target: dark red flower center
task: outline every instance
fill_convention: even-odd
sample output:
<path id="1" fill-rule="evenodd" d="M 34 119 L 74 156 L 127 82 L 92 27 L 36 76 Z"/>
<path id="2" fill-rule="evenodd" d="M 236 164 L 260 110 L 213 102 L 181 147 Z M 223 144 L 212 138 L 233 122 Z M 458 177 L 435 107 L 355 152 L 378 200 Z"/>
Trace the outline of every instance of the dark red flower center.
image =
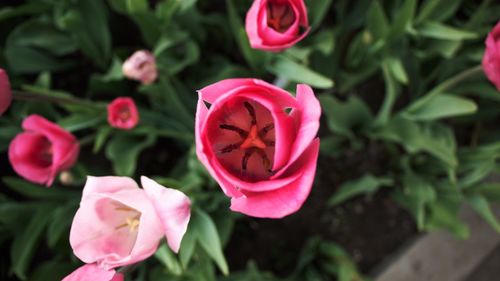
<path id="1" fill-rule="evenodd" d="M 275 142 L 274 125 L 271 113 L 264 107 L 258 103 L 244 99 L 239 99 L 235 103 L 229 104 L 224 106 L 217 119 L 218 127 L 209 132 L 209 136 L 216 156 L 220 163 L 229 171 L 236 176 L 246 181 L 252 182 L 267 179 L 274 173 L 272 172 Z"/>
<path id="2" fill-rule="evenodd" d="M 131 118 L 131 114 L 130 110 L 128 106 L 124 106 L 120 108 L 118 112 L 118 117 L 122 122 L 126 122 Z"/>
<path id="3" fill-rule="evenodd" d="M 36 165 L 40 167 L 48 167 L 52 165 L 53 161 L 53 147 L 51 143 L 46 137 L 42 136 L 41 136 L 33 147 L 33 152 L 35 156 L 34 160 L 35 160 Z"/>
<path id="4" fill-rule="evenodd" d="M 294 11 L 290 4 L 286 1 L 274 0 L 270 0 L 267 5 L 267 22 L 268 26 L 281 33 L 286 32 L 295 21 L 295 16 Z"/>

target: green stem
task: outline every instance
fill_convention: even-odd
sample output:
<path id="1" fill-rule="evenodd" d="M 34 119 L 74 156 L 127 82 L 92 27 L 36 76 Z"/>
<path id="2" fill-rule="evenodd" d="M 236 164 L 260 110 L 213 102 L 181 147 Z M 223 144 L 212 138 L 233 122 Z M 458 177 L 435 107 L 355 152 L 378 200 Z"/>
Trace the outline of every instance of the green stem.
<path id="1" fill-rule="evenodd" d="M 389 120 L 389 118 L 397 96 L 397 92 L 393 77 L 391 75 L 388 67 L 386 63 L 383 63 L 382 66 L 383 75 L 385 83 L 386 90 L 386 94 L 383 103 L 379 112 L 376 119 L 375 124 L 386 124 Z"/>
<path id="2" fill-rule="evenodd" d="M 414 102 L 408 109 L 410 111 L 421 106 L 437 95 L 448 90 L 452 88 L 463 81 L 470 78 L 483 72 L 482 66 L 480 65 L 468 69 L 446 80 L 440 84 L 435 87 L 425 95 L 421 98 Z"/>
<path id="3" fill-rule="evenodd" d="M 103 106 L 90 101 L 72 97 L 59 97 L 38 93 L 22 92 L 24 91 L 13 90 L 12 93 L 14 99 L 24 101 L 41 102 L 45 102 L 61 104 L 72 104 L 88 106 L 93 107 L 101 107 Z"/>

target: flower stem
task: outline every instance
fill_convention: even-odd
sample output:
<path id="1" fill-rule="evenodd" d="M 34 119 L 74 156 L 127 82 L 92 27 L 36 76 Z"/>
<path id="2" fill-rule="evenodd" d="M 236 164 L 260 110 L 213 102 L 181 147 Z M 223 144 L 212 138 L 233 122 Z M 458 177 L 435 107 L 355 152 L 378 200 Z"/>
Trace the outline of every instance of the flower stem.
<path id="1" fill-rule="evenodd" d="M 41 102 L 45 102 L 61 104 L 71 104 L 88 106 L 93 107 L 102 107 L 102 105 L 86 100 L 81 99 L 72 97 L 60 97 L 38 93 L 22 92 L 24 91 L 13 90 L 12 93 L 14 99 L 24 101 Z"/>

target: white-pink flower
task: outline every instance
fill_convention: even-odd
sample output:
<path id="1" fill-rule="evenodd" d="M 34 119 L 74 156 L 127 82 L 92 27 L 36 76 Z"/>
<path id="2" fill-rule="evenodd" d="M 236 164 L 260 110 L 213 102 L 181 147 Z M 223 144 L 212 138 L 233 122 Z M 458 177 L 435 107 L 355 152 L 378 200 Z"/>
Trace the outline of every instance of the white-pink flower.
<path id="1" fill-rule="evenodd" d="M 73 220 L 70 235 L 70 243 L 76 256 L 85 263 L 95 263 L 105 270 L 136 263 L 150 257 L 156 250 L 162 237 L 166 236 L 168 245 L 174 252 L 178 252 L 182 238 L 186 231 L 190 216 L 190 200 L 185 194 L 177 190 L 163 187 L 154 181 L 146 177 L 141 177 L 141 182 L 144 189 L 141 189 L 133 179 L 126 177 L 110 177 L 88 177 L 83 193 L 79 208 Z"/>
<path id="2" fill-rule="evenodd" d="M 65 277 L 62 281 L 124 281 L 124 274 L 118 273 L 114 270 L 105 270 L 101 268 L 95 264 L 87 264 L 77 269 L 69 275 Z"/>
<path id="3" fill-rule="evenodd" d="M 145 50 L 139 50 L 132 55 L 123 63 L 122 67 L 122 71 L 125 77 L 130 79 L 139 81 L 144 84 L 150 84 L 154 82 L 157 78 L 158 74 L 156 62 L 155 57 L 149 51 Z"/>

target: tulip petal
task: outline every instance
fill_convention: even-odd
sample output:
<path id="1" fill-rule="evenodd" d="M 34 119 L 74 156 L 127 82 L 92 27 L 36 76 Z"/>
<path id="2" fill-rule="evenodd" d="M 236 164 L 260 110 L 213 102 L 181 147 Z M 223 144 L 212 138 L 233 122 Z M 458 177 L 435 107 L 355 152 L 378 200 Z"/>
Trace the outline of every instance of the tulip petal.
<path id="1" fill-rule="evenodd" d="M 69 275 L 65 277 L 62 281 L 124 281 L 124 276 L 120 273 L 116 273 L 115 270 L 105 270 L 101 268 L 95 264 L 87 264 L 80 267 L 73 272 Z"/>
<path id="2" fill-rule="evenodd" d="M 299 108 L 293 110 L 291 114 L 297 119 L 298 123 L 297 127 L 298 131 L 293 144 L 290 150 L 291 152 L 287 166 L 286 166 L 272 178 L 279 178 L 302 154 L 310 145 L 313 140 L 316 136 L 319 129 L 319 124 L 321 113 L 321 106 L 318 99 L 315 96 L 313 91 L 310 86 L 303 84 L 299 84 L 297 87 L 297 99 L 299 106 Z"/>
<path id="3" fill-rule="evenodd" d="M 87 176 L 87 180 L 83 190 L 82 200 L 85 200 L 88 195 L 93 194 L 100 193 L 102 194 L 113 193 L 124 190 L 138 190 L 139 188 L 136 182 L 132 179 L 128 177 L 124 177 L 110 176 L 101 177 Z"/>
<path id="4" fill-rule="evenodd" d="M 7 110 L 11 103 L 12 99 L 12 94 L 8 77 L 7 73 L 2 69 L 0 67 L 0 116 Z"/>
<path id="5" fill-rule="evenodd" d="M 316 164 L 319 151 L 319 138 L 312 142 L 310 146 L 296 162 L 292 170 L 298 169 L 294 173 L 302 170 L 302 176 L 296 181 L 285 187 L 276 190 L 264 192 L 258 192 L 237 198 L 231 198 L 231 210 L 243 213 L 251 216 L 265 218 L 281 218 L 290 214 L 298 210 L 303 204 L 307 198 L 311 190 L 314 179 L 316 168 Z"/>
<path id="6" fill-rule="evenodd" d="M 177 253 L 179 249 L 183 237 L 187 229 L 190 218 L 190 199 L 183 193 L 174 189 L 164 187 L 152 180 L 142 175 L 141 182 L 143 187 L 152 202 L 158 216 L 163 226 L 163 230 L 167 238 L 168 244 L 173 251 Z"/>

